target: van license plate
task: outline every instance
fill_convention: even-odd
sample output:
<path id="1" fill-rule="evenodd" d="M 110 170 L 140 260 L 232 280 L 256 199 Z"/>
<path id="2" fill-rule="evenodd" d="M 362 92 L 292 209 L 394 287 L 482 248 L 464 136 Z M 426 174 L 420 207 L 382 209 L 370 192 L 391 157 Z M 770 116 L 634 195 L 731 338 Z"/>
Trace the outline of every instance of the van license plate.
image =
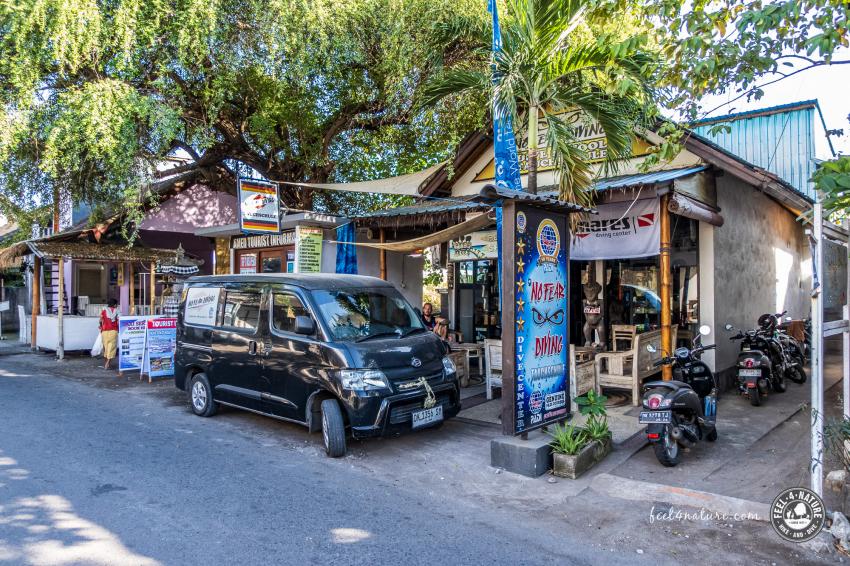
<path id="1" fill-rule="evenodd" d="M 758 368 L 754 369 L 738 369 L 738 375 L 744 377 L 761 377 L 761 369 Z"/>
<path id="2" fill-rule="evenodd" d="M 666 424 L 671 422 L 671 411 L 641 411 L 639 417 L 639 424 Z"/>
<path id="3" fill-rule="evenodd" d="M 437 406 L 432 408 L 414 412 L 412 414 L 412 428 L 415 429 L 423 427 L 435 423 L 443 421 L 443 406 Z"/>

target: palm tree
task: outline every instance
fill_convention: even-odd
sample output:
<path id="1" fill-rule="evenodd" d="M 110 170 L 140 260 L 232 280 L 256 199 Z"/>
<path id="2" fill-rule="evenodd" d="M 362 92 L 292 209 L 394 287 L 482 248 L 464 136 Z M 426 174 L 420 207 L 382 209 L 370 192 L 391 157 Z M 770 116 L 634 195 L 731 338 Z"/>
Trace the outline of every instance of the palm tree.
<path id="1" fill-rule="evenodd" d="M 482 55 L 480 68 L 447 70 L 425 87 L 421 103 L 430 106 L 446 97 L 467 91 L 488 92 L 497 111 L 512 116 L 514 124 L 527 123 L 528 191 L 536 194 L 539 151 L 538 124 L 542 121 L 546 127 L 545 141 L 553 165 L 560 171 L 559 194 L 561 199 L 588 205 L 593 198 L 588 190 L 594 180 L 589 155 L 578 146 L 572 129 L 563 118 L 564 111 L 578 109 L 599 123 L 607 138 L 607 155 L 603 162 L 603 171 L 606 175 L 616 171 L 618 163 L 630 156 L 635 129 L 654 99 L 650 78 L 655 69 L 655 59 L 637 50 L 641 42 L 636 39 L 605 44 L 604 38 L 588 38 L 587 32 L 576 33 L 576 28 L 583 24 L 590 4 L 589 0 L 507 0 L 509 18 L 502 25 L 502 49 L 490 58 L 489 26 L 474 25 L 467 27 L 457 22 L 444 25 L 444 41 L 475 42 Z"/>

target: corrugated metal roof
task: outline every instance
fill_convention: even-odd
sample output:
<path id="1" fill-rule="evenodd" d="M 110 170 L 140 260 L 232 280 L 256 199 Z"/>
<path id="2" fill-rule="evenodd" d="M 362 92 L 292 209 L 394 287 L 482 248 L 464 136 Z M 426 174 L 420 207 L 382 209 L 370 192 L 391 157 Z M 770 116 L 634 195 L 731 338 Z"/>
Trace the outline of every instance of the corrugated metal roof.
<path id="1" fill-rule="evenodd" d="M 380 218 L 411 215 L 444 213 L 465 210 L 488 209 L 492 206 L 485 203 L 469 201 L 448 201 L 442 199 L 438 201 L 428 201 L 413 205 L 365 213 L 357 216 L 357 218 Z"/>
<path id="2" fill-rule="evenodd" d="M 636 188 L 649 185 L 666 184 L 674 180 L 692 175 L 708 169 L 707 165 L 701 165 L 692 167 L 614 177 L 605 178 L 597 180 L 593 185 L 593 189 L 599 191 L 614 189 Z M 540 194 L 551 197 L 556 195 L 558 191 L 545 191 Z"/>
<path id="3" fill-rule="evenodd" d="M 781 107 L 715 118 L 697 124 L 691 128 L 697 134 L 750 163 L 776 174 L 806 196 L 814 198 L 814 189 L 809 180 L 815 170 L 815 120 L 816 104 L 798 103 L 793 105 L 787 105 L 787 110 Z M 726 121 L 731 131 L 711 134 L 711 128 Z"/>

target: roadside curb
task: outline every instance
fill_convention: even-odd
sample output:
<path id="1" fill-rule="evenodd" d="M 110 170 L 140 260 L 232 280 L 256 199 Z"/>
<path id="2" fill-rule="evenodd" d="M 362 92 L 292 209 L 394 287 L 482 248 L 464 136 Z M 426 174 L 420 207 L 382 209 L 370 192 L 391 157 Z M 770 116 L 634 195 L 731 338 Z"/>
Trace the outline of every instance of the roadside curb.
<path id="1" fill-rule="evenodd" d="M 686 506 L 728 516 L 737 516 L 756 521 L 767 522 L 770 516 L 768 504 L 707 492 L 660 484 L 629 479 L 604 473 L 595 476 L 591 482 L 591 489 L 607 496 L 634 501 L 661 502 L 673 505 Z"/>

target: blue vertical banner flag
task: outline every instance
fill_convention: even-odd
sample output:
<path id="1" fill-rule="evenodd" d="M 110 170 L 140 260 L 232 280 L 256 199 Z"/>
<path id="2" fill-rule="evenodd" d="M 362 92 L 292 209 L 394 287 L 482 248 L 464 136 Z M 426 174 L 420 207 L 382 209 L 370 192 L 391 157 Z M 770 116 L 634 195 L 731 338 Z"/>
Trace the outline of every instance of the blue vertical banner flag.
<path id="1" fill-rule="evenodd" d="M 517 148 L 512 122 L 512 116 L 499 108 L 494 98 L 493 107 L 494 154 L 495 184 L 499 187 L 517 191 L 522 191 L 520 168 L 518 159 Z M 494 61 L 492 68 L 492 79 L 495 86 L 498 82 L 499 78 L 495 61 L 496 54 L 501 50 L 502 42 L 496 0 L 488 0 L 488 10 L 492 15 L 493 20 L 492 49 Z M 496 217 L 498 248 L 497 275 L 499 286 L 500 311 L 501 310 L 502 294 L 502 216 L 501 203 L 497 203 L 496 208 Z"/>
<path id="2" fill-rule="evenodd" d="M 517 151 L 517 147 L 512 122 L 512 116 L 497 104 L 494 97 L 493 105 L 494 157 L 495 183 L 497 187 L 518 191 L 522 191 L 520 168 Z M 494 61 L 492 66 L 493 80 L 494 85 L 498 84 L 499 76 L 495 62 L 496 54 L 501 50 L 502 42 L 496 0 L 488 0 L 488 11 L 492 14 L 493 22 L 492 50 Z"/>

